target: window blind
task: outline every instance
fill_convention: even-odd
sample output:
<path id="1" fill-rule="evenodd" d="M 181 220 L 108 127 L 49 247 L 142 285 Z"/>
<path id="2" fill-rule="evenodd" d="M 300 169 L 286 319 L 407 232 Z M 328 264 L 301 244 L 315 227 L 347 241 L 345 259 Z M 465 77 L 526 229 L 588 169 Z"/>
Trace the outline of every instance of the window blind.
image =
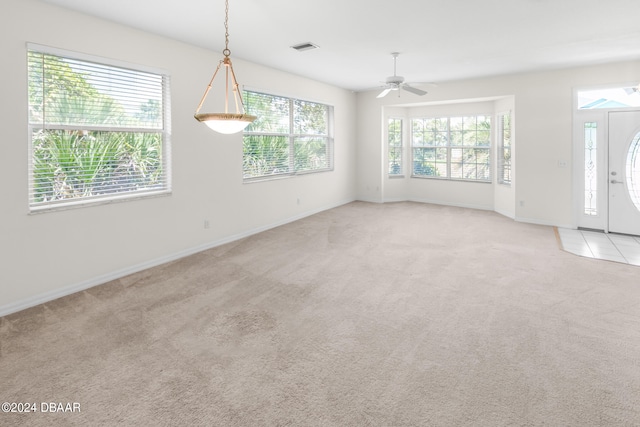
<path id="1" fill-rule="evenodd" d="M 248 113 L 259 117 L 245 129 L 243 137 L 243 175 L 245 180 L 274 177 L 328 170 L 332 169 L 332 146 L 333 140 L 331 136 L 332 120 L 332 107 L 324 104 L 250 91 L 244 91 L 245 107 Z"/>
<path id="2" fill-rule="evenodd" d="M 28 82 L 30 141 L 30 206 L 32 211 L 64 205 L 74 205 L 103 200 L 109 200 L 169 191 L 168 155 L 169 133 L 169 116 L 168 111 L 169 75 L 113 65 L 93 60 L 79 59 L 70 53 L 66 55 L 30 48 L 28 52 Z"/>

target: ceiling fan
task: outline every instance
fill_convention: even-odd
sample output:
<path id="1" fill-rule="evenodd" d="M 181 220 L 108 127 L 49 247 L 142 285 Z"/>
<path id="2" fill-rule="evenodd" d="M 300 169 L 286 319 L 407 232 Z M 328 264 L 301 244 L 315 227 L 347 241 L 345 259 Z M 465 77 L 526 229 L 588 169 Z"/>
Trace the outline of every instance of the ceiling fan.
<path id="1" fill-rule="evenodd" d="M 420 96 L 427 94 L 427 92 L 423 90 L 414 87 L 404 82 L 404 77 L 396 75 L 396 68 L 397 58 L 399 54 L 398 52 L 394 52 L 390 54 L 394 57 L 394 75 L 386 78 L 384 89 L 376 98 L 381 98 L 385 96 L 390 92 L 396 90 L 402 89 Z"/>

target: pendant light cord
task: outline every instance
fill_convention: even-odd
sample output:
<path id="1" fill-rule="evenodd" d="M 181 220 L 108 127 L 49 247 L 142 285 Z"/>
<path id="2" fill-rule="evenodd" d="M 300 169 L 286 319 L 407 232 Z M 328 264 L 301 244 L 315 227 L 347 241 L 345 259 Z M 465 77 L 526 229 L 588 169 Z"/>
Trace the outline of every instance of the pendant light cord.
<path id="1" fill-rule="evenodd" d="M 232 66 L 230 56 L 231 52 L 229 48 L 229 32 L 228 28 L 229 0 L 225 0 L 225 19 L 224 23 L 225 29 L 225 49 L 223 50 L 224 58 L 219 63 L 202 97 L 194 115 L 197 120 L 202 121 L 208 121 L 208 117 L 216 116 L 224 118 L 217 120 L 231 120 L 228 116 L 237 116 L 243 121 L 251 122 L 257 118 L 254 116 L 245 114 L 243 97 Z M 206 98 L 210 91 L 215 78 L 222 66 L 224 65 L 226 82 L 225 83 L 225 104 L 224 113 L 210 113 L 200 115 L 199 112 L 204 103 Z M 231 115 L 228 111 L 229 97 L 229 86 L 232 86 L 233 95 L 236 106 L 236 113 Z"/>
<path id="2" fill-rule="evenodd" d="M 230 57 L 231 52 L 228 47 L 229 43 L 228 19 L 229 11 L 229 4 L 228 0 L 225 0 L 225 23 L 224 21 L 225 29 L 225 48 L 223 52 L 223 53 L 226 57 Z"/>

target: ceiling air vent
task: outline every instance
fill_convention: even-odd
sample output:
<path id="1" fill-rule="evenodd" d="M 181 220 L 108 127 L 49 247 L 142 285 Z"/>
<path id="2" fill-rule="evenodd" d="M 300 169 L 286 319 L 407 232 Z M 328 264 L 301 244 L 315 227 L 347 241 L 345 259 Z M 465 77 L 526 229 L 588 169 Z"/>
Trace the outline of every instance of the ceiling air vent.
<path id="1" fill-rule="evenodd" d="M 308 43 L 303 43 L 296 45 L 290 47 L 294 49 L 301 52 L 304 51 L 311 50 L 319 48 L 320 47 L 310 42 L 306 42 Z"/>

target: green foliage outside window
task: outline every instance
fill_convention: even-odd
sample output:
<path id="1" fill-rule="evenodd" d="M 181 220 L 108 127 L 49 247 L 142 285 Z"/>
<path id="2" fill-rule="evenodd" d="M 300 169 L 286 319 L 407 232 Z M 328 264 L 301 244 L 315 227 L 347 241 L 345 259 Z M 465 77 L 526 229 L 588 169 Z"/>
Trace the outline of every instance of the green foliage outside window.
<path id="1" fill-rule="evenodd" d="M 165 177 L 163 159 L 162 107 L 159 99 L 149 99 L 134 110 L 123 101 L 99 89 L 91 80 L 95 77 L 90 73 L 82 70 L 82 62 L 29 50 L 28 61 L 29 116 L 32 146 L 32 184 L 31 205 L 35 206 L 49 202 L 90 197 L 157 188 L 162 188 Z"/>
<path id="2" fill-rule="evenodd" d="M 243 97 L 247 113 L 259 118 L 245 129 L 243 141 L 243 174 L 245 179 L 258 178 L 325 170 L 330 170 L 332 166 L 330 127 L 330 107 L 322 104 L 249 91 L 245 91 Z"/>
<path id="3" fill-rule="evenodd" d="M 490 181 L 490 161 L 491 127 L 490 116 L 469 116 L 434 118 L 415 118 L 411 120 L 413 168 L 412 175 L 416 176 L 485 181 Z"/>
<path id="4" fill-rule="evenodd" d="M 390 118 L 388 122 L 388 154 L 389 158 L 388 161 L 389 169 L 388 171 L 389 175 L 402 175 L 403 171 L 403 138 L 402 119 L 396 118 Z"/>
<path id="5" fill-rule="evenodd" d="M 511 113 L 506 113 L 499 116 L 498 143 L 497 155 L 498 169 L 498 183 L 509 185 L 511 182 Z"/>

